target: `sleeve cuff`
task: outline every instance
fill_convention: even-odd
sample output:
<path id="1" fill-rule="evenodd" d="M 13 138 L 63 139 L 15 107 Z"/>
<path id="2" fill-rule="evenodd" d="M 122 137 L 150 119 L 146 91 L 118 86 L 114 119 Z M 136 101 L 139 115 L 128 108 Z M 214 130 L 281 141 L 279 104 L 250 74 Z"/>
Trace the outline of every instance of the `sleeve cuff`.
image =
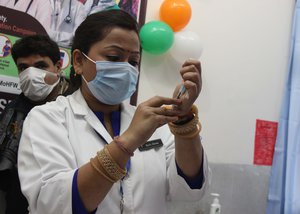
<path id="1" fill-rule="evenodd" d="M 95 214 L 95 213 L 97 209 L 89 213 L 87 211 L 84 206 L 79 194 L 77 182 L 78 169 L 77 169 L 74 174 L 72 184 L 72 214 Z"/>
<path id="2" fill-rule="evenodd" d="M 203 185 L 204 181 L 203 164 L 203 155 L 202 157 L 202 161 L 199 172 L 195 177 L 191 178 L 187 177 L 182 171 L 179 167 L 176 161 L 175 159 L 175 161 L 178 175 L 182 177 L 186 182 L 191 189 L 201 189 Z"/>

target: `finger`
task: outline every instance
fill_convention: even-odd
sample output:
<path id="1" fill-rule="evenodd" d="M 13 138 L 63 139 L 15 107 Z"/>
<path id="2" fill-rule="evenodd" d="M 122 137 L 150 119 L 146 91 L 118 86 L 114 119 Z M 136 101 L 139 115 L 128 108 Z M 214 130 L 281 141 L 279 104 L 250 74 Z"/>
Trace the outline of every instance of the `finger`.
<path id="1" fill-rule="evenodd" d="M 198 73 L 192 72 L 186 72 L 188 73 L 184 73 L 182 77 L 184 81 L 187 81 L 188 80 L 193 82 L 197 84 L 200 84 L 200 75 Z"/>
<path id="2" fill-rule="evenodd" d="M 178 120 L 179 119 L 178 116 L 167 116 L 161 115 L 157 115 L 156 114 L 155 119 L 159 125 L 160 126 L 164 125 L 170 122 L 174 122 Z"/>
<path id="3" fill-rule="evenodd" d="M 193 59 L 189 59 L 187 60 L 186 60 L 182 66 L 183 67 L 185 67 L 191 65 L 195 65 L 196 68 L 200 71 L 201 71 L 201 64 L 199 60 Z"/>
<path id="4" fill-rule="evenodd" d="M 189 93 L 193 93 L 198 94 L 200 91 L 200 87 L 199 89 L 198 85 L 193 82 L 188 80 L 189 81 L 185 81 L 184 84 L 184 85 L 189 92 Z"/>
<path id="5" fill-rule="evenodd" d="M 151 98 L 150 99 L 140 105 L 144 105 L 154 107 L 159 107 L 163 105 L 179 105 L 181 102 L 181 100 L 173 98 L 162 97 L 160 96 L 156 96 Z"/>
<path id="6" fill-rule="evenodd" d="M 200 75 L 201 75 L 200 71 L 198 69 L 195 65 L 190 65 L 183 67 L 180 69 L 180 73 L 182 77 L 185 73 L 187 73 L 191 72 L 192 73 L 196 73 Z"/>
<path id="7" fill-rule="evenodd" d="M 153 112 L 158 115 L 171 116 L 176 116 L 180 113 L 177 109 L 172 106 L 174 105 L 167 105 L 165 106 L 164 106 L 153 108 Z"/>

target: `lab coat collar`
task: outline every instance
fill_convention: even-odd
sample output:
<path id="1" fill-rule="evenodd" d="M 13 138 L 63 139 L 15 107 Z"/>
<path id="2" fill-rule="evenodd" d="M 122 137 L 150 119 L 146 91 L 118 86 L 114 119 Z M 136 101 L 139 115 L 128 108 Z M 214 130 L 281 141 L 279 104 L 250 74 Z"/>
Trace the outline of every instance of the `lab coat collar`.
<path id="1" fill-rule="evenodd" d="M 89 125 L 105 139 L 107 143 L 111 143 L 112 139 L 110 135 L 107 131 L 103 125 L 94 113 L 88 106 L 79 88 L 77 91 L 73 93 L 74 94 L 70 96 L 70 104 L 74 115 L 83 116 Z M 120 134 L 124 132 L 129 126 L 133 116 L 134 115 L 135 107 L 130 105 L 131 104 L 123 103 L 121 105 L 121 121 Z"/>
<path id="2" fill-rule="evenodd" d="M 72 110 L 75 115 L 79 115 L 83 116 L 88 114 L 88 110 L 90 110 L 82 94 L 80 89 L 79 89 L 73 93 L 70 97 L 70 103 Z"/>

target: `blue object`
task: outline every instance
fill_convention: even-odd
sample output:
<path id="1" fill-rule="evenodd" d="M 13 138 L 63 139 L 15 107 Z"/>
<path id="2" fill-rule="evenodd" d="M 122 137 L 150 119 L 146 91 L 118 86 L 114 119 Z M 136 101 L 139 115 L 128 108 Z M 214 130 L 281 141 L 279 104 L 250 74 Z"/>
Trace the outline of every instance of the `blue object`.
<path id="1" fill-rule="evenodd" d="M 78 169 L 77 169 L 74 174 L 72 184 L 72 214 L 93 214 L 95 213 L 97 209 L 96 208 L 93 212 L 89 213 L 86 210 L 80 197 L 78 187 L 77 185 Z"/>
<path id="2" fill-rule="evenodd" d="M 96 64 L 96 75 L 94 79 L 88 82 L 87 82 L 83 76 L 82 77 L 86 83 L 89 89 L 95 98 L 101 102 L 110 105 L 114 105 L 119 104 L 125 100 L 131 97 L 131 96 L 136 90 L 136 86 L 138 79 L 139 72 L 136 67 L 132 66 L 130 63 L 126 62 L 99 61 L 95 61 L 90 58 L 82 52 L 82 53 L 87 59 Z"/>
<path id="3" fill-rule="evenodd" d="M 273 165 L 271 171 L 267 207 L 266 214 L 295 214 L 300 213 L 300 196 L 299 192 L 300 188 L 300 59 L 300 5 L 300 1 L 297 1 L 294 16 L 293 30 L 292 34 L 290 52 L 290 57 L 288 75 L 279 123 L 279 127 L 278 131 L 273 160 Z"/>
<path id="4" fill-rule="evenodd" d="M 178 99 L 185 93 L 186 89 L 184 85 L 182 84 L 178 94 L 176 98 Z"/>

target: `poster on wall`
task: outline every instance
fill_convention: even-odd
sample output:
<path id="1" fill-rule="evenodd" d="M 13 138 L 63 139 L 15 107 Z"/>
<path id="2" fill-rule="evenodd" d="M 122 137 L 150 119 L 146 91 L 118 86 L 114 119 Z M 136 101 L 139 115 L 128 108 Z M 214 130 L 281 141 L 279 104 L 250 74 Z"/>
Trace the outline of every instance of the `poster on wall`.
<path id="1" fill-rule="evenodd" d="M 253 163 L 256 165 L 266 165 L 270 166 L 272 165 L 274 150 L 275 145 L 276 141 L 278 125 L 278 122 L 269 121 L 257 119 L 256 122 L 255 142 L 254 149 L 254 159 Z"/>
<path id="2" fill-rule="evenodd" d="M 19 86 L 19 82 L 17 70 L 16 66 L 11 56 L 11 49 L 13 45 L 19 38 L 30 35 L 43 34 L 47 34 L 45 30 L 38 21 L 31 16 L 25 13 L 20 12 L 15 10 L 0 6 L 0 70 L 0 113 L 11 100 L 21 92 Z"/>
<path id="3" fill-rule="evenodd" d="M 41 0 L 37 1 L 29 0 L 20 0 L 16 1 L 10 0 L 0 0 L 0 6 L 1 6 L 22 12 L 29 15 L 38 21 L 43 27 L 51 38 L 58 43 L 60 47 L 70 48 L 72 43 L 72 38 L 77 28 L 86 17 L 91 14 L 100 11 L 111 8 L 120 8 L 131 14 L 141 24 L 143 24 L 145 20 L 146 4 L 147 0 L 58 0 Z"/>
<path id="4" fill-rule="evenodd" d="M 29 0 L 20 0 L 16 1 L 8 0 L 0 0 L 0 115 L 5 105 L 21 92 L 19 86 L 18 72 L 10 53 L 13 45 L 17 40 L 25 36 L 38 34 L 47 35 L 59 45 L 62 63 L 63 74 L 67 77 L 69 76 L 71 56 L 70 51 L 73 36 L 76 29 L 87 16 L 92 13 L 109 8 L 120 8 L 126 11 L 136 18 L 140 25 L 144 24 L 145 20 L 146 4 L 147 0 L 59 0 L 41 0 L 37 1 Z M 133 104 L 136 104 L 137 92 L 132 96 Z"/>

